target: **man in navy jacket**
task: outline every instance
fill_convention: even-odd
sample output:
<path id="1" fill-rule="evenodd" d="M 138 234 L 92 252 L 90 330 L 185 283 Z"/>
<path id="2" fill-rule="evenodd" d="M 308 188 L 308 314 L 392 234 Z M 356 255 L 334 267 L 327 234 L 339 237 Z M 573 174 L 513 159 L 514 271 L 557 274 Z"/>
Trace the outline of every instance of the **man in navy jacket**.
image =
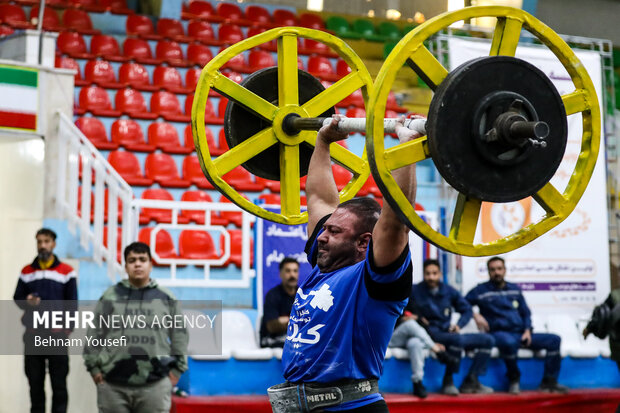
<path id="1" fill-rule="evenodd" d="M 26 312 L 32 311 L 44 301 L 71 301 L 74 305 L 77 298 L 77 291 L 76 274 L 72 267 L 60 261 L 53 253 L 55 247 L 56 233 L 48 228 L 43 228 L 36 232 L 37 250 L 38 254 L 31 264 L 25 266 L 22 270 L 14 295 L 15 303 Z M 31 403 L 31 413 L 45 413 L 45 395 L 44 386 L 46 371 L 46 361 L 53 392 L 52 405 L 52 413 L 66 413 L 68 399 L 66 383 L 69 367 L 67 354 L 34 354 L 27 350 L 24 357 L 25 365 L 25 371 L 29 382 Z M 24 339 L 27 349 L 37 333 L 27 324 Z M 49 330 L 50 334 L 58 338 L 66 338 L 68 332 Z"/>
<path id="2" fill-rule="evenodd" d="M 532 333 L 531 313 L 519 286 L 505 281 L 506 270 L 504 260 L 499 257 L 493 257 L 487 261 L 487 265 L 490 281 L 479 284 L 467 294 L 466 298 L 471 304 L 479 306 L 480 314 L 474 314 L 476 323 L 481 331 L 488 332 L 493 336 L 507 367 L 507 374 L 509 381 L 509 392 L 517 395 L 520 391 L 519 381 L 520 373 L 517 363 L 517 352 L 520 347 L 530 348 L 534 351 L 545 349 L 546 353 L 543 377 L 539 390 L 553 392 L 566 393 L 568 388 L 557 383 L 561 363 L 560 348 L 561 338 L 554 334 Z"/>
<path id="3" fill-rule="evenodd" d="M 455 288 L 441 282 L 441 275 L 439 261 L 432 259 L 424 260 L 424 280 L 413 286 L 410 302 L 421 323 L 427 330 L 434 341 L 445 345 L 447 352 L 460 361 L 463 350 L 476 352 L 472 365 L 460 388 L 461 393 L 492 393 L 492 389 L 479 383 L 478 377 L 485 373 L 491 350 L 495 343 L 493 337 L 488 334 L 460 334 L 460 330 L 472 319 L 472 307 Z M 442 393 L 455 396 L 460 393 L 453 381 L 453 374 L 458 371 L 460 363 L 447 364 L 443 380 Z M 461 315 L 456 324 L 451 324 L 452 313 L 453 309 Z"/>

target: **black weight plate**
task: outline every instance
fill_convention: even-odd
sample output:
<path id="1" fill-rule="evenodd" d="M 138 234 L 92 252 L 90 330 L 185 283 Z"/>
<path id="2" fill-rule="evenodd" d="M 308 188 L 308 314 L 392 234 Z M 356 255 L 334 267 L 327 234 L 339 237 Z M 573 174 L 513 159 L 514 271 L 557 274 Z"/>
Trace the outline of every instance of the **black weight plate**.
<path id="1" fill-rule="evenodd" d="M 239 103 L 230 99 L 227 105 L 224 117 L 224 126 L 225 136 L 230 149 L 264 129 L 271 126 L 271 122 L 267 121 Z M 256 71 L 245 78 L 241 85 L 266 100 L 276 105 L 278 101 L 278 74 L 277 67 L 271 67 Z M 246 162 L 242 164 L 245 169 L 257 176 L 267 179 L 279 181 L 280 177 L 279 144 L 275 144 Z M 303 70 L 299 70 L 298 82 L 299 98 L 299 105 L 303 104 L 326 89 L 319 80 Z M 300 177 L 306 175 L 313 149 L 312 145 L 302 142 L 299 146 Z M 331 108 L 319 116 L 322 117 L 331 117 L 335 112 L 335 108 Z"/>
<path id="2" fill-rule="evenodd" d="M 436 167 L 444 179 L 458 191 L 469 197 L 490 202 L 512 202 L 534 194 L 550 180 L 559 166 L 565 151 L 567 139 L 567 118 L 562 100 L 557 90 L 544 73 L 529 63 L 517 58 L 504 56 L 490 56 L 468 61 L 451 72 L 436 90 L 429 109 L 427 128 L 429 150 Z M 515 164 L 499 165 L 482 156 L 474 139 L 474 112 L 485 97 L 497 91 L 511 92 L 523 96 L 533 107 L 539 120 L 548 123 L 550 132 L 546 140 L 547 146 L 534 148 L 528 151 L 527 158 Z"/>

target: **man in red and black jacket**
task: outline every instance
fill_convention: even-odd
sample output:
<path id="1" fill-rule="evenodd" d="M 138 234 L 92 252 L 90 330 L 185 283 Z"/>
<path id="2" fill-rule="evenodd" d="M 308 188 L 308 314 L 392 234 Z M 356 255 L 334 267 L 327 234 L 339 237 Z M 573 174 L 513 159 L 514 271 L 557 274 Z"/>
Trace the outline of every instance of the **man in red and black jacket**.
<path id="1" fill-rule="evenodd" d="M 42 228 L 36 234 L 38 255 L 31 264 L 27 265 L 23 268 L 13 297 L 18 306 L 24 310 L 25 315 L 41 305 L 41 301 L 71 301 L 74 306 L 77 299 L 77 291 L 76 274 L 72 267 L 60 261 L 53 253 L 55 247 L 56 233 L 50 229 Z M 34 354 L 27 350 L 24 357 L 25 361 L 25 371 L 30 385 L 31 413 L 45 413 L 45 394 L 44 387 L 46 367 L 46 360 L 53 392 L 52 405 L 52 413 L 66 413 L 68 398 L 66 383 L 66 378 L 68 374 L 68 354 Z M 27 328 L 23 338 L 26 346 L 35 332 L 28 323 L 24 323 Z M 50 334 L 66 336 L 67 331 L 49 331 Z M 23 322 L 31 318 L 24 316 Z"/>

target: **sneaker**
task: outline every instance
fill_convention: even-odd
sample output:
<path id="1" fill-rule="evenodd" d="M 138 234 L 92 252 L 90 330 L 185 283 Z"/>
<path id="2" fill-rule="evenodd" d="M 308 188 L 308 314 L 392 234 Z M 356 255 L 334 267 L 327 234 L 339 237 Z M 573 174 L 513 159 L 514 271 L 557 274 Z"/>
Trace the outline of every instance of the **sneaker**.
<path id="1" fill-rule="evenodd" d="M 569 392 L 569 387 L 560 384 L 554 379 L 543 379 L 543 380 L 537 390 L 552 393 L 558 393 L 565 394 Z"/>
<path id="2" fill-rule="evenodd" d="M 469 379 L 471 378 L 466 378 L 463 382 L 460 388 L 460 392 L 464 394 L 489 394 L 493 393 L 493 389 L 480 383 L 477 378 Z"/>
<path id="3" fill-rule="evenodd" d="M 442 387 L 441 392 L 442 394 L 452 396 L 457 396 L 460 394 L 459 391 L 454 384 L 447 384 Z"/>
<path id="4" fill-rule="evenodd" d="M 439 362 L 446 365 L 456 365 L 458 364 L 460 360 L 456 357 L 449 353 L 445 351 L 442 351 L 435 354 Z"/>
<path id="5" fill-rule="evenodd" d="M 422 382 L 423 381 L 416 381 L 414 382 L 413 383 L 413 395 L 418 397 L 421 398 L 426 398 L 428 395 L 427 391 L 425 387 Z"/>
<path id="6" fill-rule="evenodd" d="M 516 381 L 511 381 L 509 384 L 508 393 L 511 394 L 516 395 L 520 394 L 520 384 L 518 380 L 514 380 Z"/>

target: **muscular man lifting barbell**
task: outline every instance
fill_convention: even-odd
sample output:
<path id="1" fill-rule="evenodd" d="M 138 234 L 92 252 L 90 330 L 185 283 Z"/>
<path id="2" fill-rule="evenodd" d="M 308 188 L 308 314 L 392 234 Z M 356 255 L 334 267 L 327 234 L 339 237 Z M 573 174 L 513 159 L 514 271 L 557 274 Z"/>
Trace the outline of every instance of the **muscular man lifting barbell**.
<path id="1" fill-rule="evenodd" d="M 339 204 L 339 198 L 331 167 L 330 144 L 347 137 L 347 133 L 337 128 L 342 116 L 335 115 L 331 122 L 320 129 L 310 162 L 306 188 L 308 200 L 308 241 L 306 251 L 313 270 L 297 292 L 290 319 L 282 358 L 286 382 L 269 388 L 270 399 L 274 412 L 305 412 L 333 406 L 348 412 L 388 412 L 387 406 L 378 390 L 377 382 L 381 374 L 384 356 L 396 321 L 407 302 L 412 282 L 412 266 L 408 240 L 409 228 L 401 222 L 387 202 L 381 207 L 372 198 L 356 198 Z M 416 185 L 415 165 L 410 165 L 394 171 L 394 178 L 413 204 L 415 200 Z M 400 142 L 407 142 L 420 136 L 417 132 L 403 126 L 404 117 L 398 121 L 395 129 Z"/>

